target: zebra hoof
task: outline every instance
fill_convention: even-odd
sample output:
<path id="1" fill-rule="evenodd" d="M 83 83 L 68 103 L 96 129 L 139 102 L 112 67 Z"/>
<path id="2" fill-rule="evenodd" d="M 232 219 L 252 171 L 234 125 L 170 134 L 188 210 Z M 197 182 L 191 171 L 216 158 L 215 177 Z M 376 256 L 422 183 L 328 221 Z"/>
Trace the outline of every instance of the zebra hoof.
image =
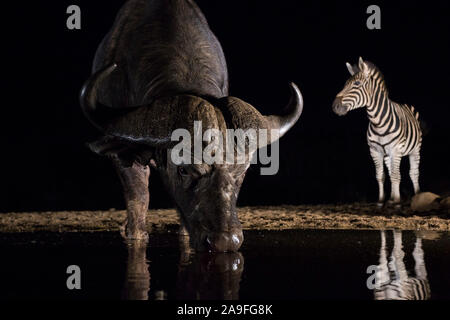
<path id="1" fill-rule="evenodd" d="M 401 203 L 397 201 L 391 200 L 389 200 L 388 203 L 390 205 L 397 209 L 400 209 L 401 207 Z"/>
<path id="2" fill-rule="evenodd" d="M 384 206 L 384 202 L 377 202 L 376 205 L 378 208 L 382 208 Z"/>

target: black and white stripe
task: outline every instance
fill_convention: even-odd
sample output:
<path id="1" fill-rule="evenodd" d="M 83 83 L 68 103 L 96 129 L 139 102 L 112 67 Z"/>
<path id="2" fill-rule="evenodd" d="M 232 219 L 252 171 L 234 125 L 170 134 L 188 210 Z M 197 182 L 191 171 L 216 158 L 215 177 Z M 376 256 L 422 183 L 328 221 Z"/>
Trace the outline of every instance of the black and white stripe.
<path id="1" fill-rule="evenodd" d="M 384 163 L 388 169 L 391 181 L 391 202 L 400 203 L 400 194 L 399 190 L 400 180 L 400 163 L 402 157 L 409 156 L 410 164 L 410 177 L 413 183 L 415 193 L 420 192 L 419 181 L 419 174 L 420 152 L 422 140 L 422 133 L 419 122 L 419 113 L 411 106 L 396 103 L 390 100 L 383 75 L 375 65 L 360 58 L 358 66 L 353 66 L 347 63 L 347 68 L 352 76 L 347 82 L 344 88 L 337 96 L 333 106 L 334 111 L 339 115 L 343 115 L 352 110 L 366 106 L 367 113 L 370 123 L 368 128 L 367 137 L 371 155 L 376 166 L 376 176 L 379 187 L 379 205 L 383 204 L 385 199 L 384 190 Z"/>
<path id="2" fill-rule="evenodd" d="M 422 239 L 417 237 L 414 249 L 412 253 L 415 262 L 414 277 L 409 276 L 405 266 L 404 259 L 405 254 L 403 250 L 402 237 L 402 231 L 393 231 L 394 244 L 390 258 L 387 258 L 386 237 L 385 231 L 381 231 L 381 241 L 380 256 L 378 268 L 376 275 L 377 287 L 374 291 L 374 298 L 377 300 L 428 300 L 431 296 L 431 292 L 424 260 L 424 252 L 422 248 Z"/>

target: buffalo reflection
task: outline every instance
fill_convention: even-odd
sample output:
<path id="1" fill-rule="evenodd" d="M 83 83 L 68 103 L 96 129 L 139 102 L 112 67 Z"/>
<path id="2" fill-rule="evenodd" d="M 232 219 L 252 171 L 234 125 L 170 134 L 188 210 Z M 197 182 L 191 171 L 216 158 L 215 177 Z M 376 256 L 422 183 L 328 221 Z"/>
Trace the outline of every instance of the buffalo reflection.
<path id="1" fill-rule="evenodd" d="M 127 300 L 148 300 L 148 295 L 150 287 L 150 277 L 149 264 L 146 258 L 147 242 L 138 240 L 139 241 L 132 241 L 126 242 L 128 253 L 125 282 L 123 293 L 123 298 Z"/>
<path id="2" fill-rule="evenodd" d="M 191 263 L 185 265 L 181 264 L 179 269 L 177 281 L 177 299 L 190 300 L 234 300 L 239 299 L 239 291 L 241 278 L 244 266 L 244 260 L 241 252 L 227 253 L 211 254 L 205 253 L 193 255 Z"/>
<path id="3" fill-rule="evenodd" d="M 178 299 L 195 300 L 234 300 L 239 298 L 239 291 L 241 278 L 244 267 L 244 259 L 241 253 L 237 252 L 231 253 L 201 253 L 191 254 L 189 250 L 185 248 L 181 253 L 178 271 L 176 289 L 176 294 L 174 298 Z M 147 243 L 138 241 L 127 242 L 128 255 L 125 282 L 123 292 L 123 298 L 130 300 L 148 300 L 150 287 L 150 272 L 149 263 L 146 257 Z M 167 298 L 166 292 L 162 291 L 158 291 L 154 293 L 154 299 L 161 300 Z"/>
<path id="4" fill-rule="evenodd" d="M 378 269 L 376 273 L 376 282 L 378 285 L 374 292 L 374 296 L 375 300 L 426 300 L 430 299 L 431 293 L 424 258 L 424 252 L 422 248 L 422 235 L 416 233 L 416 240 L 414 249 L 412 253 L 415 265 L 414 270 L 414 277 L 408 275 L 404 261 L 405 254 L 403 250 L 402 235 L 402 231 L 393 231 L 394 244 L 391 255 L 388 262 L 386 243 L 386 235 L 385 231 L 381 231 L 381 242 L 380 255 Z"/>

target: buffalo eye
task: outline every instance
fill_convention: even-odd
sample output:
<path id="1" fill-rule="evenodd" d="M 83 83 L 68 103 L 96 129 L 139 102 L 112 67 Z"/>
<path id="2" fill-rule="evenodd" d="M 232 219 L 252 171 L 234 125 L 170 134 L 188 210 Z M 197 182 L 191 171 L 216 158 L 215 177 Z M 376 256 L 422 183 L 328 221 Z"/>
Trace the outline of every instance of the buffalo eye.
<path id="1" fill-rule="evenodd" d="M 185 167 L 181 166 L 178 166 L 178 173 L 180 176 L 184 176 L 188 175 L 188 173 Z"/>

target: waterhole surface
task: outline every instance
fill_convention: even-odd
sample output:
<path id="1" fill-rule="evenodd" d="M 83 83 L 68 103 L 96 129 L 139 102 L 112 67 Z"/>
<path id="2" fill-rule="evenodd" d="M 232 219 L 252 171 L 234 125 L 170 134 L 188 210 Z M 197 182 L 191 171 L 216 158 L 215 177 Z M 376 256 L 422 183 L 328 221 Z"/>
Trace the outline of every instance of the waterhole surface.
<path id="1" fill-rule="evenodd" d="M 118 233 L 5 233 L 0 235 L 0 298 L 5 299 L 160 299 L 353 299 L 363 300 L 384 299 L 450 299 L 450 237 L 449 233 L 398 231 L 293 230 L 289 231 L 246 231 L 244 244 L 239 253 L 230 254 L 189 254 L 182 250 L 176 233 L 151 234 L 148 245 L 124 243 Z M 67 268 L 72 265 L 79 266 L 81 290 L 71 290 L 67 289 Z"/>

